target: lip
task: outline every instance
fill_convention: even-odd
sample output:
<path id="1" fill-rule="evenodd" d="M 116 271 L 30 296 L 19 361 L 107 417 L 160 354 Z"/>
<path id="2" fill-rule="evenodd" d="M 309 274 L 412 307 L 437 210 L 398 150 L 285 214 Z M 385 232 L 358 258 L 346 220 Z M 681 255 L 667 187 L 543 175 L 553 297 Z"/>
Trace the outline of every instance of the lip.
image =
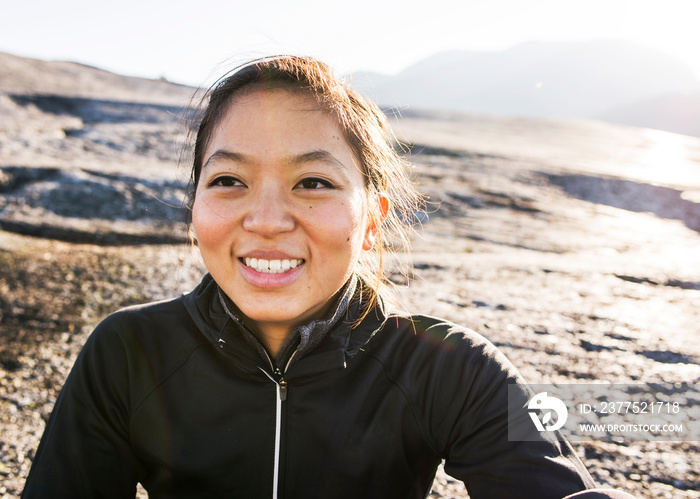
<path id="1" fill-rule="evenodd" d="M 299 278 L 305 269 L 306 261 L 300 265 L 285 272 L 281 273 L 261 273 L 246 265 L 241 259 L 246 258 L 261 258 L 273 260 L 293 259 L 280 253 L 260 252 L 256 252 L 236 260 L 238 264 L 242 276 L 245 281 L 252 286 L 263 289 L 275 289 L 284 287 L 292 284 Z M 256 254 L 264 256 L 252 256 Z"/>

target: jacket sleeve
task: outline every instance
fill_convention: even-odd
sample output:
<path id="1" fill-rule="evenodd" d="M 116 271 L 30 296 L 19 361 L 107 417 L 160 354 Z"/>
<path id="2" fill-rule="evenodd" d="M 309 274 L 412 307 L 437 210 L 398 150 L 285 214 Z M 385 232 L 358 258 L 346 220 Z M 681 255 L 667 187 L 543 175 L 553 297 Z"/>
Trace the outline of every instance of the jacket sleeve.
<path id="1" fill-rule="evenodd" d="M 107 318 L 90 336 L 79 356 L 57 400 L 40 443 L 21 498 L 135 498 L 139 466 L 129 444 L 129 391 L 128 358 L 122 341 L 115 326 L 115 320 Z"/>
<path id="2" fill-rule="evenodd" d="M 452 329 L 445 338 L 433 378 L 435 391 L 429 409 L 430 432 L 438 451 L 445 458 L 445 472 L 464 482 L 472 499 L 499 498 L 560 498 L 579 491 L 595 487 L 595 483 L 568 443 L 562 438 L 541 439 L 534 441 L 509 441 L 508 388 L 512 384 L 523 408 L 529 398 L 529 390 L 520 376 L 503 354 L 487 341 L 475 333 Z M 524 408 L 519 422 L 532 424 Z"/>

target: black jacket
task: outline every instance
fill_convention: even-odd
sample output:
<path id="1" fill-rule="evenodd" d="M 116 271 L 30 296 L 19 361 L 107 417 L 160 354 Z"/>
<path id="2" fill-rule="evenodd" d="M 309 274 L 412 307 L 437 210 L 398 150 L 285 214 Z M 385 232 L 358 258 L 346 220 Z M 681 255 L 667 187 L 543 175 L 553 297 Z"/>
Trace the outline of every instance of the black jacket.
<path id="1" fill-rule="evenodd" d="M 87 341 L 57 401 L 33 463 L 22 497 L 80 498 L 85 497 L 134 498 L 136 482 L 141 482 L 152 498 L 423 498 L 429 493 L 437 465 L 444 459 L 447 473 L 465 482 L 472 498 L 559 498 L 594 484 L 566 442 L 509 442 L 507 434 L 507 385 L 519 384 L 526 404 L 527 390 L 514 368 L 495 347 L 478 334 L 440 320 L 422 316 L 387 316 L 378 305 L 355 328 L 360 303 L 353 299 L 344 316 L 310 352 L 277 369 L 260 352 L 222 306 L 216 285 L 208 275 L 193 292 L 179 299 L 121 310 L 103 321 Z"/>

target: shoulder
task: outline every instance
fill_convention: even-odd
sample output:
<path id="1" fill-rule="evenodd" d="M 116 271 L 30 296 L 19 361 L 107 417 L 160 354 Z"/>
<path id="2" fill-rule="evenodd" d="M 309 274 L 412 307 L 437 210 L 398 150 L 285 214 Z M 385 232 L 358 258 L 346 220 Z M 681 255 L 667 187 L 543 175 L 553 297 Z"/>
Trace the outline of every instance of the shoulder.
<path id="1" fill-rule="evenodd" d="M 147 325 L 151 326 L 157 324 L 168 324 L 175 321 L 179 321 L 189 316 L 183 302 L 182 297 L 178 298 L 129 306 L 116 311 L 109 315 L 100 323 L 99 327 L 110 327 L 119 329 L 127 327 L 137 327 Z"/>
<path id="2" fill-rule="evenodd" d="M 488 342 L 483 336 L 469 328 L 457 324 L 444 319 L 426 315 L 406 314 L 396 314 L 389 316 L 388 321 L 394 321 L 397 328 L 410 330 L 415 336 L 430 338 L 442 342 L 455 345 L 466 342 L 469 343 L 481 343 Z"/>
<path id="3" fill-rule="evenodd" d="M 384 375 L 399 387 L 433 447 L 446 456 L 452 442 L 461 435 L 462 430 L 469 432 L 482 426 L 481 421 L 507 421 L 508 386 L 514 384 L 524 386 L 524 381 L 515 368 L 499 350 L 483 336 L 468 328 L 439 318 L 421 315 L 393 315 L 388 318 L 384 326 L 367 345 L 366 354 L 381 364 Z"/>
<path id="4" fill-rule="evenodd" d="M 385 338 L 387 344 L 392 348 L 400 348 L 404 346 L 412 349 L 419 346 L 427 352 L 436 353 L 482 355 L 490 358 L 503 356 L 500 352 L 490 341 L 480 334 L 469 328 L 440 318 L 424 315 L 394 314 L 387 318 L 382 329 L 382 334 Z"/>
<path id="5" fill-rule="evenodd" d="M 512 381 L 521 380 L 519 373 L 502 352 L 483 336 L 468 328 L 443 319 L 422 315 L 390 315 L 385 322 L 383 327 L 367 345 L 366 351 L 384 365 L 385 372 L 393 372 L 396 376 L 423 377 L 427 376 L 435 381 L 442 380 L 452 380 L 457 383 L 462 383 L 468 380 L 472 383 L 489 380 L 507 383 Z"/>
<path id="6" fill-rule="evenodd" d="M 109 315 L 99 323 L 91 336 L 98 339 L 115 335 L 127 342 L 131 341 L 137 337 L 149 337 L 154 338 L 165 334 L 171 338 L 176 335 L 195 327 L 181 297 L 173 299 L 130 306 L 119 310 Z"/>
<path id="7" fill-rule="evenodd" d="M 131 370 L 138 369 L 146 369 L 156 372 L 166 373 L 174 369 L 188 358 L 194 350 L 209 343 L 193 321 L 184 304 L 182 297 L 170 300 L 137 305 L 121 309 L 108 316 L 98 324 L 86 343 L 80 355 L 104 360 L 110 368 Z"/>

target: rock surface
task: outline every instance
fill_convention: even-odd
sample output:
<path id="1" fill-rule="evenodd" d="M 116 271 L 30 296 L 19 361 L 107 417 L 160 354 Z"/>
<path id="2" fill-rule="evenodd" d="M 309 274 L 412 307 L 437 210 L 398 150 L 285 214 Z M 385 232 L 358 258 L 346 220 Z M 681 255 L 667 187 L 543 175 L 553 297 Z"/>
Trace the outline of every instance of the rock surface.
<path id="1" fill-rule="evenodd" d="M 700 383 L 700 345 L 697 340 L 700 321 L 700 140 L 677 135 L 585 122 L 511 119 L 415 112 L 394 120 L 397 136 L 414 145 L 408 155 L 420 190 L 430 197 L 410 255 L 397 255 L 411 270 L 406 274 L 393 271 L 398 300 L 405 308 L 439 316 L 476 329 L 501 348 L 529 382 Z M 42 63 L 0 54 L 0 243 L 0 498 L 17 498 L 56 396 L 83 342 L 99 319 L 119 307 L 173 296 L 193 288 L 204 271 L 185 239 L 183 200 L 187 175 L 177 165 L 187 126 L 179 111 L 188 108 L 187 91 L 164 83 L 133 80 L 77 65 Z M 698 442 L 593 442 L 574 445 L 594 476 L 603 486 L 618 487 L 641 498 L 700 497 L 700 458 Z M 468 498 L 463 486 L 440 472 L 430 497 Z"/>

